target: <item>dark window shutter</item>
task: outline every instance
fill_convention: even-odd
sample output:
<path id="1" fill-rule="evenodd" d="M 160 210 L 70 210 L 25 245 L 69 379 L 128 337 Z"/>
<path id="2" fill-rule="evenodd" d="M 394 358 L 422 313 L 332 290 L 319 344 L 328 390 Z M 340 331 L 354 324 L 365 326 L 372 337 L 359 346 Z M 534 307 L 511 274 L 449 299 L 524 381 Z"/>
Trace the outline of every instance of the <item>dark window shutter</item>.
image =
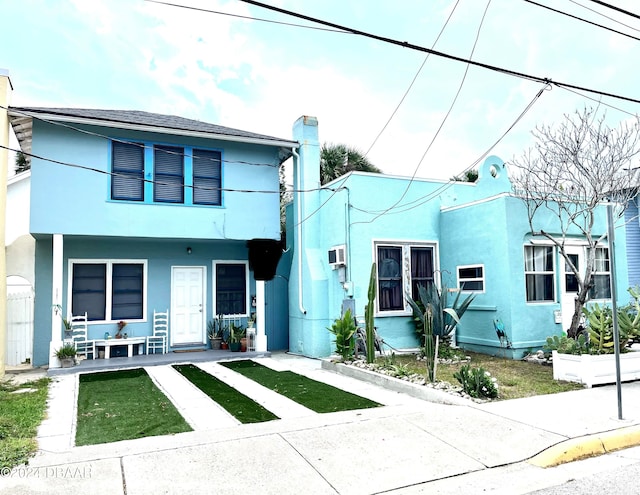
<path id="1" fill-rule="evenodd" d="M 184 203 L 184 162 L 183 158 L 184 152 L 183 148 L 166 146 L 154 146 L 154 201 L 159 202 Z"/>
<path id="2" fill-rule="evenodd" d="M 144 170 L 144 149 L 142 145 L 130 143 L 116 142 L 112 142 L 112 166 L 111 195 L 112 199 L 123 200 L 144 201 L 144 182 L 143 178 Z"/>
<path id="3" fill-rule="evenodd" d="M 221 153 L 217 151 L 199 150 L 193 150 L 193 204 L 221 205 Z"/>

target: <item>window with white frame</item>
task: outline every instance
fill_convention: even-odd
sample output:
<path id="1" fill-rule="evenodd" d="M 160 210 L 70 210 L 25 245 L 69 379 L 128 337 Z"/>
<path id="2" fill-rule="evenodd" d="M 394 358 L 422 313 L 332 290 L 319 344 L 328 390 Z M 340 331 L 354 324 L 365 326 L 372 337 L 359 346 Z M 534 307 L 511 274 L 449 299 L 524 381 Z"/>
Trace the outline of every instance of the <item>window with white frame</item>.
<path id="1" fill-rule="evenodd" d="M 89 321 L 144 320 L 146 305 L 146 294 L 147 264 L 146 260 L 71 260 L 70 265 L 71 297 L 71 309 L 73 316 L 87 312 Z"/>
<path id="2" fill-rule="evenodd" d="M 458 280 L 458 287 L 461 291 L 468 292 L 484 292 L 484 265 L 470 265 L 468 266 L 460 266 L 457 268 Z"/>
<path id="3" fill-rule="evenodd" d="M 405 311 L 405 292 L 411 290 L 411 297 L 415 300 L 419 300 L 418 286 L 427 286 L 434 282 L 434 247 L 430 245 L 400 244 L 381 243 L 376 245 L 376 258 L 378 277 L 378 310 L 382 312 Z M 404 273 L 403 266 L 411 267 L 408 273 Z"/>
<path id="4" fill-rule="evenodd" d="M 525 269 L 526 291 L 526 302 L 541 302 L 554 301 L 554 250 L 552 246 L 525 246 Z"/>
<path id="5" fill-rule="evenodd" d="M 592 285 L 590 289 L 590 299 L 611 299 L 610 274 L 610 267 L 609 252 L 608 248 L 596 248 L 595 253 L 594 271 L 592 281 Z"/>
<path id="6" fill-rule="evenodd" d="M 214 280 L 214 295 L 215 299 L 214 304 L 216 314 L 238 314 L 247 315 L 249 279 L 248 263 L 243 261 L 225 262 L 214 262 L 214 268 L 213 272 Z"/>

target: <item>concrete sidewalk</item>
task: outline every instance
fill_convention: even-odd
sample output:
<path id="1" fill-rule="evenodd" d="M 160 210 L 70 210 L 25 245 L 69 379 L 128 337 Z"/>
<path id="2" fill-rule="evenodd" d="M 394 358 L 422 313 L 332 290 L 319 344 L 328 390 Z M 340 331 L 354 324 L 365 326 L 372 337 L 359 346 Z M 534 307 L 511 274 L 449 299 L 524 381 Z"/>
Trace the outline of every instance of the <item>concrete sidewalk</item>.
<path id="1" fill-rule="evenodd" d="M 570 464 L 545 469 L 526 460 L 555 447 L 554 458 L 565 460 L 582 452 L 574 446 L 568 455 L 563 446 L 576 441 L 582 446 L 593 444 L 591 436 L 610 431 L 615 438 L 633 440 L 640 429 L 640 413 L 640 381 L 623 385 L 623 406 L 628 418 L 618 422 L 615 387 L 599 387 L 560 394 L 484 404 L 448 405 L 425 401 L 383 387 L 322 369 L 320 361 L 284 354 L 277 354 L 259 361 L 276 369 L 289 369 L 381 403 L 384 407 L 319 415 L 266 390 L 232 376 L 225 377 L 266 407 L 273 403 L 284 419 L 265 423 L 240 425 L 214 419 L 219 412 L 198 395 L 199 391 L 168 367 L 159 366 L 148 371 L 182 412 L 193 427 L 193 432 L 83 447 L 72 447 L 77 374 L 61 376 L 52 384 L 49 416 L 39 431 L 40 450 L 28 467 L 0 478 L 0 494 L 45 493 L 141 494 L 162 493 L 275 493 L 369 494 L 374 493 L 474 493 L 489 489 L 494 493 L 528 493 L 535 479 L 536 488 L 566 479 Z M 607 469 L 607 456 L 586 462 L 580 469 Z M 230 371 L 211 363 L 197 364 L 222 379 Z M 496 476 L 510 481 L 496 485 Z"/>

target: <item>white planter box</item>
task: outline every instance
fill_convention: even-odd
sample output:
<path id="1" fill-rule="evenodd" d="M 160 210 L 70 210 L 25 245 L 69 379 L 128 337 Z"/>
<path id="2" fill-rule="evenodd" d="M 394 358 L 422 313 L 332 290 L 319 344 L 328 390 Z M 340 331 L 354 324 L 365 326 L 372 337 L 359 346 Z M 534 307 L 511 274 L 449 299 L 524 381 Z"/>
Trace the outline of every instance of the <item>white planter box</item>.
<path id="1" fill-rule="evenodd" d="M 579 355 L 562 354 L 552 350 L 553 368 L 553 379 L 581 383 L 590 388 L 594 385 L 616 383 L 615 354 L 591 355 L 587 354 Z M 620 355 L 620 361 L 621 381 L 628 381 L 640 379 L 640 352 L 632 351 Z"/>

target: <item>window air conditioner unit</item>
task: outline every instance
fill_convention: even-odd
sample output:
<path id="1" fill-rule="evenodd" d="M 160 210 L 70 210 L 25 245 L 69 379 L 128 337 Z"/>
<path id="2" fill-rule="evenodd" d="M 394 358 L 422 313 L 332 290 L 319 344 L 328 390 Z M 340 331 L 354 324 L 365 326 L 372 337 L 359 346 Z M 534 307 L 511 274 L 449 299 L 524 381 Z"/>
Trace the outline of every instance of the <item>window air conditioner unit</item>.
<path id="1" fill-rule="evenodd" d="M 329 265 L 334 269 L 340 266 L 346 265 L 346 250 L 345 245 L 338 245 L 340 246 L 335 246 L 328 250 L 328 257 Z"/>

